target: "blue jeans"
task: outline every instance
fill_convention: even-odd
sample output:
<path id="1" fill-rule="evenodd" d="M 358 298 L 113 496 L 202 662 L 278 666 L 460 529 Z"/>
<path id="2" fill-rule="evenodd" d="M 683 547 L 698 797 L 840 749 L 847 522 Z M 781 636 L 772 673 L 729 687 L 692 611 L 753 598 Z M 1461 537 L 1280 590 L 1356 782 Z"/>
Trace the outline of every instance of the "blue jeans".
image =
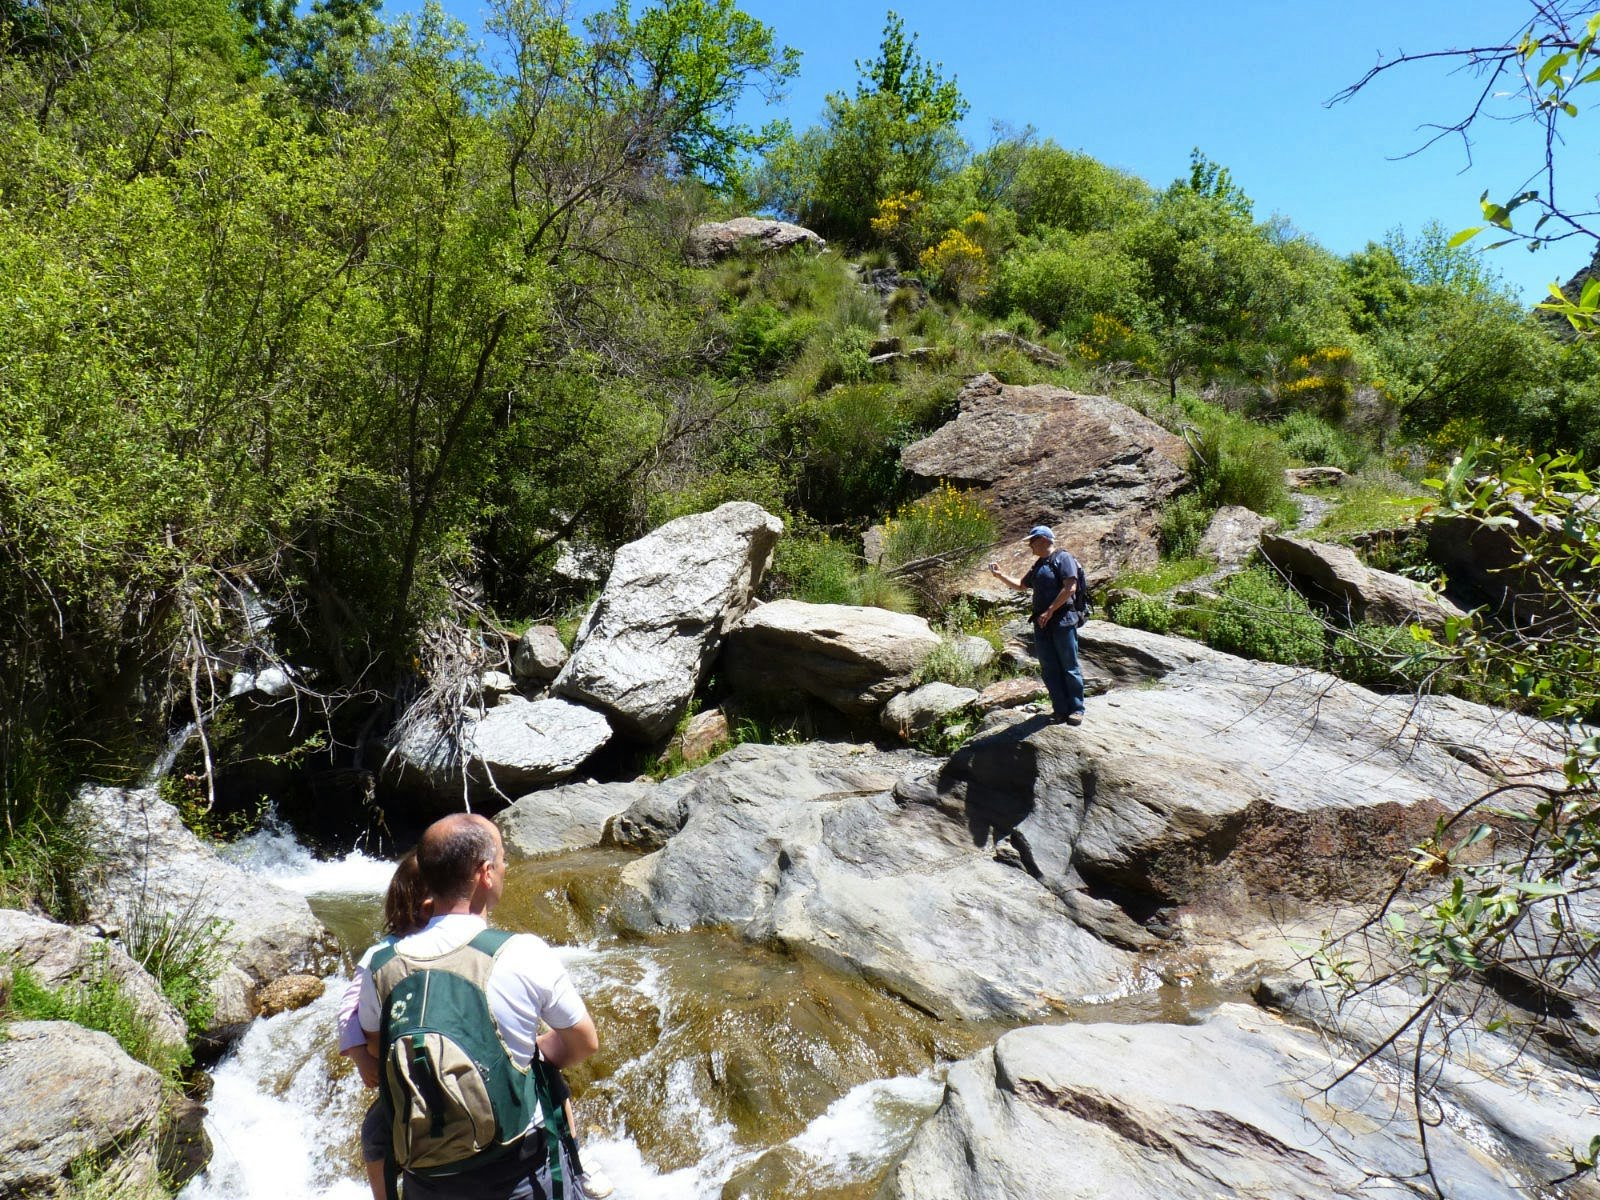
<path id="1" fill-rule="evenodd" d="M 1037 653 L 1044 682 L 1050 696 L 1055 715 L 1064 716 L 1085 711 L 1084 682 L 1078 659 L 1076 629 L 1070 626 L 1058 626 L 1042 630 L 1035 626 L 1035 640 Z"/>

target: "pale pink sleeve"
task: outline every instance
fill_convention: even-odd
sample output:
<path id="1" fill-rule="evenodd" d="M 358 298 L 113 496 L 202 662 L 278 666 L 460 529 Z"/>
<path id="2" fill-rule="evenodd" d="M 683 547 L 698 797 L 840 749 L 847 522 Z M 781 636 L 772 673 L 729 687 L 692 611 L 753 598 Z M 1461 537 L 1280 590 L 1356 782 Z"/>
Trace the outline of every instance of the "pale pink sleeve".
<path id="1" fill-rule="evenodd" d="M 341 1055 L 354 1048 L 366 1044 L 366 1036 L 359 1020 L 358 1006 L 362 985 L 361 975 L 365 973 L 358 970 L 341 999 L 339 1011 L 339 1025 L 340 1035 L 339 1048 Z"/>

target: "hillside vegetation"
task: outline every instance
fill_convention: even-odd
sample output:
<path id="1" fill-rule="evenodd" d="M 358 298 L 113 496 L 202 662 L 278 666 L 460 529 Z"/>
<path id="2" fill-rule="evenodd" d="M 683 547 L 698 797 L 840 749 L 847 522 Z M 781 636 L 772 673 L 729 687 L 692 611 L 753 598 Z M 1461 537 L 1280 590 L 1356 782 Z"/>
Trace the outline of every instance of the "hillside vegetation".
<path id="1" fill-rule="evenodd" d="M 350 761 L 440 650 L 440 628 L 511 628 L 579 606 L 590 587 L 557 567 L 566 546 L 613 546 L 673 517 L 734 498 L 756 500 L 789 522 L 774 585 L 811 598 L 906 606 L 938 604 L 857 557 L 861 529 L 896 516 L 907 558 L 939 550 L 897 452 L 950 417 L 962 379 L 979 371 L 1113 395 L 1188 437 L 1201 452 L 1195 487 L 1163 519 L 1169 556 L 1186 559 L 1212 508 L 1228 502 L 1287 516 L 1283 465 L 1334 464 L 1361 476 L 1344 528 L 1387 524 L 1415 508 L 1416 480 L 1479 438 L 1588 455 L 1600 450 L 1596 348 L 1526 314 L 1483 262 L 1435 229 L 1382 232 L 1359 254 L 1331 255 L 1281 216 L 1261 217 L 1230 170 L 1196 150 L 1186 175 L 1160 187 L 1024 130 L 1001 131 L 981 150 L 961 140 L 964 98 L 891 13 L 880 46 L 811 130 L 751 129 L 728 115 L 747 91 L 782 88 L 798 58 L 730 0 L 665 0 L 635 12 L 626 3 L 577 25 L 540 0 L 501 3 L 480 46 L 436 9 L 387 23 L 363 0 L 320 0 L 303 13 L 259 3 L 0 0 L 0 584 L 0 755 L 4 762 L 0 873 L 20 893 L 50 896 L 53 867 L 34 853 L 68 786 L 84 773 L 129 774 L 171 725 L 214 712 L 226 691 L 213 662 L 299 663 L 302 700 L 331 718 Z M 828 252 L 685 266 L 683 240 L 695 222 L 756 209 L 794 216 L 832 241 Z M 943 501 L 955 542 L 993 536 L 957 499 Z M 981 336 L 998 328 L 1045 348 L 1051 358 Z M 863 271 L 897 270 L 886 296 L 862 286 Z M 921 356 L 875 365 L 872 352 L 897 343 Z"/>

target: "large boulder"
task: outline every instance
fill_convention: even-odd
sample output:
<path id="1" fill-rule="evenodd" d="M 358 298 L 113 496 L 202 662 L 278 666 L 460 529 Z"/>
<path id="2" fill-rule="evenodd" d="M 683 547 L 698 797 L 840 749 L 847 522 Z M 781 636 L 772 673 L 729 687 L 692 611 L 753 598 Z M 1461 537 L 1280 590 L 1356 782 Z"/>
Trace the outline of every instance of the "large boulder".
<path id="1" fill-rule="evenodd" d="M 517 696 L 507 696 L 468 727 L 464 748 L 469 770 L 475 777 L 480 774 L 499 790 L 528 787 L 569 777 L 612 737 L 612 729 L 605 716 L 592 709 L 555 698 L 530 701 Z"/>
<path id="2" fill-rule="evenodd" d="M 919 477 L 976 488 L 997 519 L 1000 533 L 1011 543 L 1000 555 L 1002 568 L 1019 575 L 1033 560 L 1020 540 L 1035 523 L 1052 525 L 1059 544 L 1081 559 L 1091 580 L 1101 582 L 1125 568 L 1155 564 L 1158 557 L 1156 517 L 1161 505 L 1185 484 L 1188 452 L 1183 441 L 1136 411 L 1106 397 L 1081 395 L 1055 385 L 1011 386 L 985 373 L 970 380 L 960 394 L 958 418 L 902 451 L 901 466 Z"/>
<path id="3" fill-rule="evenodd" d="M 104 926 L 120 929 L 163 923 L 200 938 L 214 921 L 225 964 L 212 981 L 215 1010 L 212 1027 L 204 1032 L 208 1039 L 224 1041 L 236 1037 L 256 1014 L 255 990 L 263 984 L 288 974 L 326 974 L 339 953 L 335 939 L 312 914 L 305 898 L 227 863 L 184 826 L 176 810 L 152 790 L 88 786 L 77 792 L 73 816 L 85 831 L 94 862 L 77 881 L 91 918 Z"/>
<path id="4" fill-rule="evenodd" d="M 1112 1195 L 1207 1200 L 1220 1196 L 1355 1200 L 1374 1194 L 1375 1180 L 1418 1180 L 1430 1164 L 1442 1195 L 1468 1200 L 1539 1194 L 1557 1173 L 1562 1152 L 1593 1135 L 1577 1079 L 1539 1087 L 1537 1104 L 1521 1085 L 1485 1074 L 1451 1081 L 1445 1119 L 1431 1122 L 1425 1161 L 1404 1091 L 1407 1072 L 1386 1064 L 1358 1066 L 1319 1036 L 1245 1005 L 1223 1005 L 1198 1024 L 1090 1024 L 1024 1028 L 1002 1036 L 991 1049 L 950 1069 L 941 1108 L 919 1131 L 885 1191 L 897 1200 L 1092 1200 Z M 1578 1194 L 1594 1195 L 1593 1183 L 1584 1182 Z"/>
<path id="5" fill-rule="evenodd" d="M 1533 783 L 1559 779 L 1560 730 L 1460 700 L 1381 696 L 1321 673 L 1234 658 L 1190 642 L 1101 624 L 1095 653 L 1126 665 L 1128 683 L 1092 705 L 1081 728 L 1024 720 L 967 743 L 947 762 L 901 784 L 905 800 L 962 812 L 977 842 L 1008 843 L 1058 896 L 1073 892 L 1083 881 L 1148 905 L 1200 905 L 1224 913 L 1287 901 L 1326 906 L 1338 899 L 1369 900 L 1389 887 L 1407 848 L 1431 834 L 1436 820 L 1511 778 Z"/>
<path id="6" fill-rule="evenodd" d="M 25 968 L 37 981 L 53 989 L 89 987 L 104 975 L 113 979 L 151 1031 L 155 1041 L 176 1047 L 185 1044 L 188 1031 L 183 1017 L 161 991 L 158 982 L 119 945 L 87 931 L 16 910 L 0 909 L 0 959 Z"/>
<path id="7" fill-rule="evenodd" d="M 801 246 L 818 252 L 826 247 L 825 240 L 812 231 L 796 224 L 779 220 L 746 216 L 723 221 L 704 223 L 691 230 L 686 247 L 686 259 L 693 265 L 705 265 L 741 253 L 775 253 Z"/>
<path id="8" fill-rule="evenodd" d="M 906 752 L 886 754 L 858 746 L 816 743 L 800 746 L 744 745 L 670 782 L 679 829 L 665 830 L 660 806 L 646 802 L 652 838 L 666 838 L 660 850 L 623 868 L 619 917 L 640 931 L 706 926 L 728 926 L 753 942 L 775 942 L 863 977 L 939 1015 L 969 1019 L 1052 1013 L 1070 1003 L 1135 987 L 1137 959 L 1083 929 L 1072 908 L 1029 875 L 974 845 L 962 823 L 945 811 L 898 803 L 890 791 L 905 770 L 931 761 Z M 618 831 L 634 827 L 626 813 L 613 824 Z"/>
<path id="9" fill-rule="evenodd" d="M 1280 523 L 1274 518 L 1264 517 L 1243 506 L 1229 505 L 1217 509 L 1196 550 L 1199 555 L 1213 559 L 1223 569 L 1235 569 L 1243 565 L 1258 549 L 1263 533 L 1276 532 Z"/>
<path id="10" fill-rule="evenodd" d="M 512 668 L 517 678 L 540 684 L 548 683 L 555 678 L 568 660 L 569 654 L 555 627 L 546 625 L 532 625 L 524 632 L 512 655 Z"/>
<path id="11" fill-rule="evenodd" d="M 650 784 L 639 782 L 602 783 L 582 781 L 544 789 L 520 798 L 493 818 L 501 831 L 508 859 L 516 860 L 599 845 L 609 820 L 639 801 L 650 789 Z"/>
<path id="12" fill-rule="evenodd" d="M 780 600 L 754 609 L 730 631 L 721 661 L 721 676 L 735 691 L 780 706 L 793 698 L 812 697 L 853 718 L 871 720 L 891 697 L 907 688 L 926 659 L 942 641 L 924 618 L 873 607 L 811 604 L 796 600 Z"/>
<path id="13" fill-rule="evenodd" d="M 1262 554 L 1301 591 L 1330 604 L 1353 619 L 1396 624 L 1418 623 L 1435 628 L 1442 627 L 1448 618 L 1464 616 L 1460 608 L 1423 585 L 1398 575 L 1364 566 L 1351 548 L 1266 532 L 1260 539 Z"/>
<path id="14" fill-rule="evenodd" d="M 613 730 L 605 716 L 593 709 L 552 696 L 531 701 L 519 695 L 505 695 L 491 708 L 465 710 L 454 733 L 426 720 L 410 723 L 393 741 L 393 757 L 399 763 L 401 783 L 420 781 L 434 804 L 452 812 L 460 808 L 463 795 L 471 791 L 505 794 L 570 777 L 613 737 Z"/>
<path id="15" fill-rule="evenodd" d="M 0 1040 L 0 1094 L 7 1098 L 0 1106 L 0 1198 L 33 1198 L 65 1193 L 73 1166 L 89 1158 L 107 1163 L 110 1177 L 134 1190 L 152 1185 L 156 1176 L 154 1147 L 164 1085 L 156 1071 L 130 1058 L 111 1036 L 64 1022 L 22 1021 L 6 1025 Z"/>
<path id="16" fill-rule="evenodd" d="M 665 737 L 685 713 L 730 627 L 745 614 L 783 528 L 780 520 L 753 503 L 732 501 L 714 510 L 673 520 L 617 552 L 608 584 L 580 627 L 574 652 L 553 685 L 554 692 L 606 712 L 619 730 L 648 741 Z"/>

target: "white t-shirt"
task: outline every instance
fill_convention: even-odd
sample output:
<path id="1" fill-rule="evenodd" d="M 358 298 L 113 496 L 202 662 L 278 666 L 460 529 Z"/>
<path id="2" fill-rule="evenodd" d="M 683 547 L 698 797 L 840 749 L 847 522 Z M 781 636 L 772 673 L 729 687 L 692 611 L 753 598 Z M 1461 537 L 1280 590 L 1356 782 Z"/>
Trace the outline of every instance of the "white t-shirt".
<path id="1" fill-rule="evenodd" d="M 486 989 L 490 1010 L 505 1044 L 516 1064 L 525 1068 L 532 1059 L 541 1021 L 555 1029 L 571 1028 L 588 1014 L 563 964 L 548 944 L 534 934 L 515 934 L 495 958 Z M 434 916 L 422 930 L 394 942 L 397 953 L 414 958 L 433 958 L 465 945 L 488 926 L 482 917 L 461 913 Z M 361 987 L 358 1011 L 361 1029 L 375 1034 L 380 1029 L 382 1012 L 368 963 L 379 946 L 372 947 L 363 956 L 357 972 Z"/>

